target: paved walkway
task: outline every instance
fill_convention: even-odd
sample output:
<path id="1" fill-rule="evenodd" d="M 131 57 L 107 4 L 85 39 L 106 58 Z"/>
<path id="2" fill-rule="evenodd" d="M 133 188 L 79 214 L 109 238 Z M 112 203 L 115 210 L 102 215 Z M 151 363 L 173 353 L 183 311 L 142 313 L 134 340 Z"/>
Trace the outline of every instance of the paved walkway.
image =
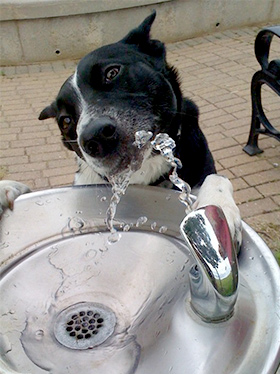
<path id="1" fill-rule="evenodd" d="M 261 155 L 250 157 L 241 150 L 248 138 L 251 112 L 250 93 L 250 83 L 252 75 L 259 67 L 254 55 L 254 40 L 259 27 L 224 32 L 168 45 L 168 61 L 179 69 L 184 93 L 191 98 L 199 105 L 201 113 L 201 126 L 208 139 L 219 172 L 229 177 L 233 183 L 235 190 L 235 198 L 240 208 L 243 219 L 259 232 L 274 252 L 280 254 L 280 143 L 269 137 L 260 136 L 260 146 L 265 151 Z M 53 100 L 63 82 L 75 69 L 75 62 L 71 61 L 2 68 L 1 83 L 1 159 L 0 179 L 14 179 L 27 184 L 35 190 L 71 184 L 76 167 L 74 161 L 74 154 L 62 146 L 57 126 L 53 120 L 38 121 L 37 117 L 41 110 Z M 280 128 L 280 97 L 264 88 L 263 93 L 267 116 Z M 280 55 L 279 40 L 272 41 L 272 56 Z"/>

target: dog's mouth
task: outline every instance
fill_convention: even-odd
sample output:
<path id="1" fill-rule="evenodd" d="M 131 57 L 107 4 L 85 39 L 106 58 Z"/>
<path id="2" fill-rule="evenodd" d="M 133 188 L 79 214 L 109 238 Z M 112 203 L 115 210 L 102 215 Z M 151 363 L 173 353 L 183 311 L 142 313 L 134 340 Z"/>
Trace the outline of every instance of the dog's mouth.
<path id="1" fill-rule="evenodd" d="M 152 155 L 152 149 L 150 141 L 156 131 L 157 123 L 155 116 L 150 113 L 140 113 L 130 110 L 119 110 L 111 107 L 106 109 L 91 108 L 88 112 L 82 113 L 77 127 L 78 145 L 87 164 L 105 180 L 110 180 L 113 176 L 123 172 L 128 169 L 134 172 L 140 169 L 144 161 Z"/>
<path id="2" fill-rule="evenodd" d="M 118 140 L 117 146 L 111 148 L 112 144 L 106 144 L 107 149 L 105 152 L 103 146 L 93 141 L 85 149 L 81 144 L 80 147 L 82 151 L 83 157 L 89 166 L 103 179 L 110 182 L 116 175 L 120 175 L 127 172 L 132 174 L 138 171 L 142 166 L 145 160 L 153 156 L 155 152 L 152 148 L 150 141 L 153 135 L 152 133 L 144 131 L 139 131 L 135 133 L 135 138 Z M 114 143 L 116 139 L 112 139 Z M 143 133 L 140 136 L 139 133 Z M 144 132 L 147 135 L 143 135 Z"/>

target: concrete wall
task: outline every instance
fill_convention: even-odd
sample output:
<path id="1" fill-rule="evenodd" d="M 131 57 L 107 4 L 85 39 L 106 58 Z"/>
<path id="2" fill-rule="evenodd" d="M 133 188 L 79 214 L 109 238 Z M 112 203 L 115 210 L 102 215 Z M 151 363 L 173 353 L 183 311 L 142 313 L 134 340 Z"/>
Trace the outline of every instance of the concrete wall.
<path id="1" fill-rule="evenodd" d="M 0 7 L 1 58 L 0 65 L 19 65 L 35 62 L 79 58 L 99 46 L 119 40 L 132 28 L 138 25 L 153 9 L 157 9 L 157 18 L 152 30 L 152 36 L 166 42 L 173 42 L 216 31 L 245 26 L 260 25 L 267 23 L 280 23 L 280 0 L 275 0 L 1 0 Z"/>

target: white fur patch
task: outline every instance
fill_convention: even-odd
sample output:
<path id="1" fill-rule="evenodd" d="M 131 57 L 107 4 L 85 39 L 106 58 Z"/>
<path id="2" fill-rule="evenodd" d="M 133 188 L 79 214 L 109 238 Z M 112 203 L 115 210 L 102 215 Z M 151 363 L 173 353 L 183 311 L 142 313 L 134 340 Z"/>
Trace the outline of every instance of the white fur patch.
<path id="1" fill-rule="evenodd" d="M 85 185 L 98 184 L 102 184 L 106 183 L 88 164 L 88 163 L 81 159 L 77 156 L 77 161 L 79 168 L 79 170 L 75 173 L 74 184 L 75 185 Z"/>
<path id="2" fill-rule="evenodd" d="M 71 80 L 72 85 L 78 96 L 80 104 L 80 109 L 84 109 L 82 108 L 86 107 L 86 103 L 82 95 L 79 87 L 77 81 L 77 69 L 73 75 L 72 80 L 72 82 Z"/>
<path id="3" fill-rule="evenodd" d="M 137 184 L 148 185 L 154 182 L 162 176 L 170 171 L 171 167 L 161 155 L 157 155 L 149 158 L 144 161 L 140 169 L 133 174 L 130 181 L 130 184 Z M 106 183 L 103 178 L 100 177 L 88 164 L 88 163 L 77 157 L 79 167 L 79 171 L 75 175 L 74 185 L 89 184 L 102 184 Z"/>
<path id="4" fill-rule="evenodd" d="M 198 193 L 197 199 L 193 206 L 194 209 L 208 205 L 216 205 L 222 208 L 227 220 L 233 240 L 239 250 L 242 239 L 242 226 L 240 214 L 239 210 L 233 198 L 233 188 L 231 182 L 225 177 L 214 174 L 211 175 L 207 176 L 200 189 Z"/>
<path id="5" fill-rule="evenodd" d="M 166 161 L 161 155 L 157 155 L 149 158 L 144 161 L 141 168 L 132 175 L 131 179 L 130 184 L 141 184 L 148 185 L 155 182 L 158 179 L 162 176 L 170 171 L 171 167 L 172 166 L 168 163 Z"/>
<path id="6" fill-rule="evenodd" d="M 19 196 L 30 191 L 29 187 L 19 182 L 17 182 L 9 180 L 2 180 L 4 181 L 0 181 L 0 217 L 4 210 L 4 209 L 9 207 L 11 209 L 13 208 L 14 200 Z"/>
<path id="7" fill-rule="evenodd" d="M 86 101 L 84 98 L 78 85 L 77 78 L 77 70 L 76 70 L 72 78 L 71 85 L 72 83 L 72 86 L 76 92 L 79 99 L 79 107 L 81 115 L 80 116 L 77 126 L 77 134 L 79 135 L 78 131 L 80 126 L 79 125 L 82 119 L 83 119 L 89 115 L 87 115 L 88 111 L 88 106 Z"/>

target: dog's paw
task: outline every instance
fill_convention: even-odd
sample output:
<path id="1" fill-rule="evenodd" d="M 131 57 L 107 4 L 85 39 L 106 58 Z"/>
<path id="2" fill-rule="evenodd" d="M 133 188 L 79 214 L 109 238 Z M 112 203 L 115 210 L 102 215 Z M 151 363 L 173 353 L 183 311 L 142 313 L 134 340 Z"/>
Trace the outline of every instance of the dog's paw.
<path id="1" fill-rule="evenodd" d="M 22 194 L 30 192 L 30 191 L 29 187 L 19 182 L 12 181 L 8 180 L 2 180 L 4 181 L 0 181 L 0 217 L 6 208 L 13 209 L 14 201 L 16 198 Z"/>
<path id="2" fill-rule="evenodd" d="M 231 182 L 225 177 L 214 174 L 207 176 L 199 191 L 196 202 L 192 205 L 194 209 L 208 205 L 216 205 L 221 207 L 226 217 L 234 244 L 238 253 L 240 249 L 242 241 L 242 225 L 240 213 L 238 208 L 233 198 L 233 188 Z"/>

